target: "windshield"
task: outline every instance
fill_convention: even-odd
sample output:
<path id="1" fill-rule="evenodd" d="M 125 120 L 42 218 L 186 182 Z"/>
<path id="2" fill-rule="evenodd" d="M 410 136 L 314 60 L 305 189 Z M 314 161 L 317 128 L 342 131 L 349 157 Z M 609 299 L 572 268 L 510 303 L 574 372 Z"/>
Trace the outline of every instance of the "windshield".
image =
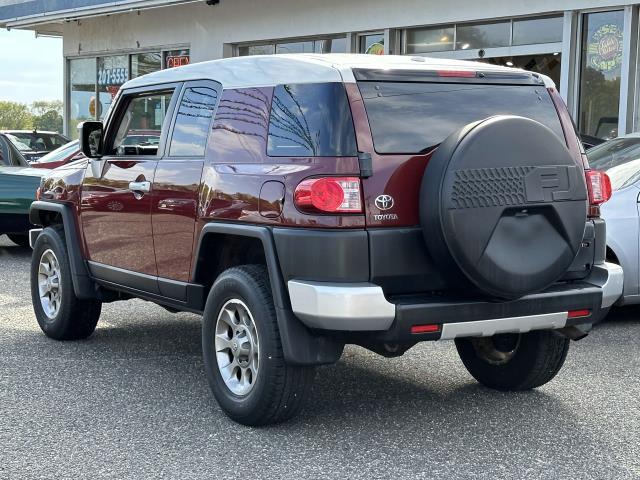
<path id="1" fill-rule="evenodd" d="M 30 147 L 18 139 L 15 135 L 11 134 L 6 134 L 7 138 L 9 138 L 13 144 L 20 152 L 29 151 L 32 149 Z"/>
<path id="2" fill-rule="evenodd" d="M 53 133 L 33 132 L 13 132 L 12 135 L 25 145 L 27 145 L 29 150 L 38 151 L 53 151 L 69 141 L 61 135 Z"/>
<path id="3" fill-rule="evenodd" d="M 450 135 L 467 124 L 497 115 L 516 115 L 533 119 L 548 127 L 566 144 L 564 133 L 555 107 L 549 94 L 544 87 L 530 86 L 440 83 L 372 82 L 358 82 L 362 94 L 373 136 L 375 151 L 385 154 L 416 153 L 426 152 L 439 144 Z"/>
<path id="4" fill-rule="evenodd" d="M 39 163 L 45 163 L 58 162 L 64 160 L 75 153 L 79 152 L 79 142 L 76 140 L 65 145 L 45 155 L 36 161 Z"/>
<path id="5" fill-rule="evenodd" d="M 640 137 L 624 137 L 611 140 L 604 143 L 589 150 L 587 154 L 590 167 L 594 169 L 605 171 L 610 177 L 613 189 L 617 190 L 632 184 L 640 177 Z"/>
<path id="6" fill-rule="evenodd" d="M 589 150 L 588 155 L 589 164 L 592 168 L 605 171 L 610 168 L 623 164 L 640 157 L 640 137 L 622 137 L 608 141 Z"/>

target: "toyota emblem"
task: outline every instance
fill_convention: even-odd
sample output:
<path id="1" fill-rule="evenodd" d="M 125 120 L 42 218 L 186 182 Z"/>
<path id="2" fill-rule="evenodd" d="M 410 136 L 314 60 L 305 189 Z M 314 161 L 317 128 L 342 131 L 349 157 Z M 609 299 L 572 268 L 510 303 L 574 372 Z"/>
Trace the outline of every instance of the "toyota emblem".
<path id="1" fill-rule="evenodd" d="M 375 200 L 375 204 L 378 209 L 382 211 L 385 211 L 391 209 L 394 205 L 394 201 L 393 197 L 389 195 L 383 194 L 384 195 L 379 195 Z"/>

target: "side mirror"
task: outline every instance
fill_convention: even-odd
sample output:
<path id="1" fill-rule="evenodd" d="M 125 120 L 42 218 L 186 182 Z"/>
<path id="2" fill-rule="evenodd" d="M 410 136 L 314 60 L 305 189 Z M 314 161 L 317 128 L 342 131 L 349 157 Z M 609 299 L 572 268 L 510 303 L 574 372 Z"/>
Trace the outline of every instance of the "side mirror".
<path id="1" fill-rule="evenodd" d="M 85 156 L 89 158 L 101 158 L 103 151 L 103 133 L 104 127 L 102 122 L 96 121 L 85 121 L 78 126 L 79 132 L 80 149 Z"/>

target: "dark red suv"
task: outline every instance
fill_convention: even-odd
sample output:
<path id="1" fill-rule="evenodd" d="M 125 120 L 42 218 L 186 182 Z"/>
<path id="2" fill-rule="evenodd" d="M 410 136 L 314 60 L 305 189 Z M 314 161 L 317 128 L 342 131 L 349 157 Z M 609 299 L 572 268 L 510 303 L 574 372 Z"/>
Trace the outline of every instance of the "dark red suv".
<path id="1" fill-rule="evenodd" d="M 563 364 L 570 340 L 582 338 L 622 292 L 622 269 L 605 262 L 605 228 L 597 206 L 608 198 L 607 177 L 590 170 L 566 109 L 549 79 L 538 74 L 481 64 L 408 57 L 287 55 L 225 59 L 157 72 L 125 83 L 104 123 L 86 121 L 81 129 L 81 150 L 90 159 L 53 170 L 43 182 L 31 211 L 31 221 L 44 229 L 33 230 L 32 297 L 37 320 L 46 335 L 60 340 L 86 338 L 96 328 L 102 303 L 139 297 L 170 309 L 203 314 L 203 359 L 211 388 L 222 409 L 237 422 L 253 425 L 282 421 L 296 414 L 310 391 L 315 366 L 337 362 L 346 343 L 358 344 L 387 357 L 398 356 L 420 341 L 454 339 L 463 363 L 479 382 L 500 390 L 530 389 L 551 381 Z"/>

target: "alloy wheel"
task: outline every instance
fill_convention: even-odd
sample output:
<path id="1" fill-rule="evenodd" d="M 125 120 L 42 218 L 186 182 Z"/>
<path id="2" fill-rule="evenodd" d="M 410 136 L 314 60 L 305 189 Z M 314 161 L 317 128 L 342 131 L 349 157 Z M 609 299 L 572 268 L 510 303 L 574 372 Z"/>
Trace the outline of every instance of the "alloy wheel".
<path id="1" fill-rule="evenodd" d="M 43 311 L 49 320 L 54 320 L 60 310 L 62 298 L 61 277 L 61 272 L 59 262 L 54 252 L 50 248 L 42 254 L 39 264 L 38 271 L 38 287 L 40 300 Z"/>
<path id="2" fill-rule="evenodd" d="M 259 340 L 256 326 L 250 311 L 244 302 L 238 299 L 231 299 L 224 304 L 219 313 L 216 324 L 215 335 L 215 346 L 217 363 L 222 379 L 231 392 L 239 396 L 246 396 L 253 388 L 258 378 L 259 366 Z"/>

